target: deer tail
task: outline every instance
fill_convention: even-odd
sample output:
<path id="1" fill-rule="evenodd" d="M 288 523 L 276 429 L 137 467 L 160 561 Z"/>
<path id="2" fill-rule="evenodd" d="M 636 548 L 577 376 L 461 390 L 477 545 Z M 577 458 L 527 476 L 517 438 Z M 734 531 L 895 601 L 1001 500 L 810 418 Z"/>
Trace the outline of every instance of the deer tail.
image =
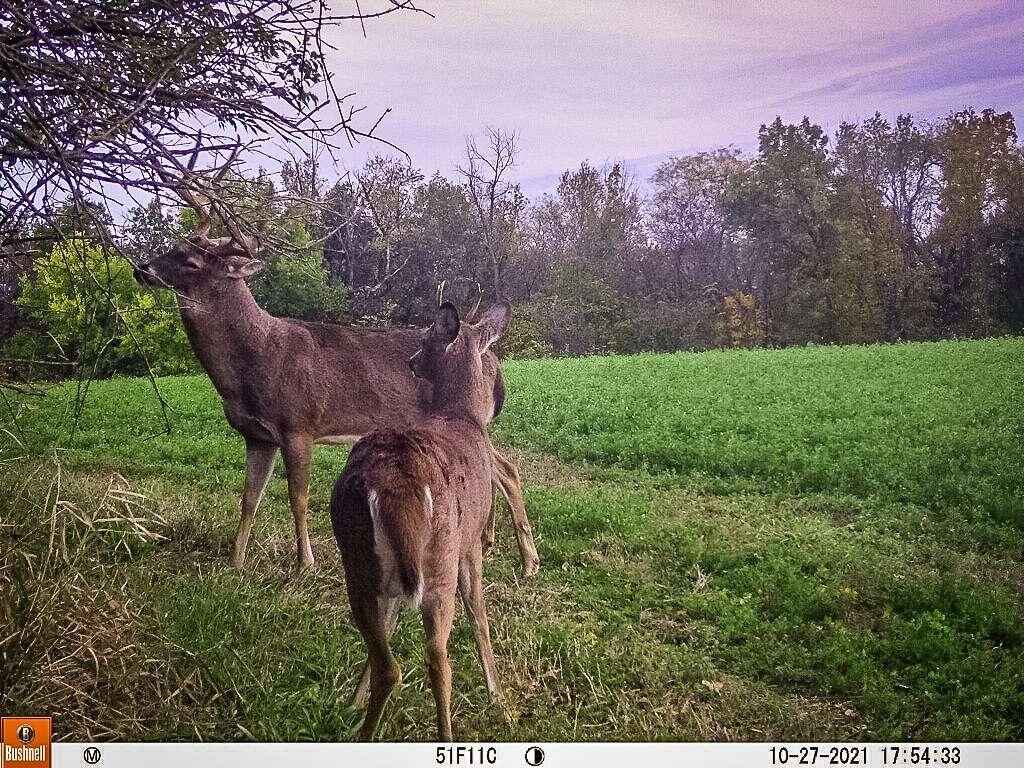
<path id="1" fill-rule="evenodd" d="M 367 489 L 367 500 L 373 527 L 374 548 L 380 567 L 382 591 L 386 594 L 401 595 L 415 607 L 419 606 L 423 598 L 424 586 L 422 570 L 422 559 L 426 541 L 432 526 L 433 500 L 429 485 L 417 486 L 410 484 L 404 487 L 385 489 Z"/>

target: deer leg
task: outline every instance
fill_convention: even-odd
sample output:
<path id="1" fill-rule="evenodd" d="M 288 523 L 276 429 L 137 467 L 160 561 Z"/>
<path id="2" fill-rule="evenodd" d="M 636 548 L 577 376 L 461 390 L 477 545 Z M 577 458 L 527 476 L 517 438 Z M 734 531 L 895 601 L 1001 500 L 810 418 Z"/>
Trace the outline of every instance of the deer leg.
<path id="1" fill-rule="evenodd" d="M 500 488 L 492 478 L 492 492 L 491 490 L 492 501 L 487 522 L 483 530 L 481 542 L 483 554 L 487 554 L 493 547 L 496 537 L 496 504 L 494 498 Z"/>
<path id="2" fill-rule="evenodd" d="M 389 645 L 385 617 L 380 609 L 380 602 L 375 594 L 356 595 L 354 598 L 351 588 L 349 594 L 353 610 L 353 618 L 367 646 L 368 656 L 367 664 L 370 671 L 370 690 L 369 703 L 363 724 L 360 731 L 360 739 L 364 741 L 372 740 L 385 705 L 391 693 L 401 678 L 400 669 L 391 652 Z"/>
<path id="3" fill-rule="evenodd" d="M 282 448 L 288 480 L 290 503 L 295 527 L 296 543 L 298 557 L 297 570 L 301 571 L 313 565 L 314 560 L 309 539 L 307 519 L 309 477 L 312 446 L 311 441 L 305 438 L 290 438 Z"/>
<path id="4" fill-rule="evenodd" d="M 459 591 L 473 632 L 479 660 L 484 674 L 491 702 L 500 702 L 501 695 L 489 633 L 489 628 L 483 591 L 482 576 L 482 552 L 475 548 L 461 560 L 459 568 Z"/>
<path id="5" fill-rule="evenodd" d="M 395 629 L 400 611 L 400 603 L 398 597 L 384 599 L 385 603 L 383 614 L 385 633 L 385 641 L 389 640 Z M 356 688 L 353 700 L 354 705 L 358 707 L 365 707 L 370 690 L 371 665 L 368 659 Z"/>
<path id="6" fill-rule="evenodd" d="M 238 570 L 243 567 L 253 520 L 271 475 L 276 457 L 277 447 L 272 444 L 246 439 L 246 469 L 245 482 L 241 502 L 241 513 L 239 525 L 235 540 L 233 564 Z"/>
<path id="7" fill-rule="evenodd" d="M 540 560 L 535 545 L 532 529 L 528 520 L 522 494 L 521 480 L 517 468 L 496 449 L 492 442 L 491 446 L 492 462 L 492 482 L 498 486 L 509 505 L 521 555 L 525 575 L 532 576 L 538 572 Z"/>
<path id="8" fill-rule="evenodd" d="M 454 609 L 454 596 L 453 591 L 445 594 L 445 598 L 425 601 L 421 608 L 421 612 L 426 636 L 426 662 L 436 707 L 438 724 L 438 742 L 452 742 L 452 731 L 450 707 L 451 689 L 451 671 L 447 651 L 448 639 L 452 628 Z"/>

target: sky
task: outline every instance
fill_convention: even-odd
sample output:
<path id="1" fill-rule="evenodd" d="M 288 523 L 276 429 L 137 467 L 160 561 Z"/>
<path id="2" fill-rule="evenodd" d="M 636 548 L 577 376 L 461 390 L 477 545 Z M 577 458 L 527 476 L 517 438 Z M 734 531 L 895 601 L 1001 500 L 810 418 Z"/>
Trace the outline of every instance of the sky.
<path id="1" fill-rule="evenodd" d="M 553 189 L 561 172 L 587 160 L 599 166 L 622 159 L 640 181 L 664 158 L 731 144 L 755 152 L 758 126 L 779 116 L 794 123 L 806 115 L 832 134 L 842 121 L 864 118 L 877 111 L 891 118 L 904 111 L 928 119 L 970 105 L 1010 111 L 1024 121 L 1024 4 L 978 0 L 929 0 L 925 2 L 684 1 L 664 2 L 515 0 L 511 2 L 419 0 L 435 17 L 404 12 L 367 23 L 365 39 L 357 23 L 330 31 L 330 63 L 339 90 L 356 92 L 348 103 L 367 106 L 360 118 L 369 126 L 386 107 L 392 109 L 377 131 L 409 153 L 416 168 L 453 177 L 467 137 L 488 125 L 518 132 L 520 150 L 514 176 L 531 196 Z M 359 167 L 367 154 L 388 150 L 373 141 L 338 154 L 339 170 Z M 348 4 L 336 0 L 336 11 L 350 11 Z"/>

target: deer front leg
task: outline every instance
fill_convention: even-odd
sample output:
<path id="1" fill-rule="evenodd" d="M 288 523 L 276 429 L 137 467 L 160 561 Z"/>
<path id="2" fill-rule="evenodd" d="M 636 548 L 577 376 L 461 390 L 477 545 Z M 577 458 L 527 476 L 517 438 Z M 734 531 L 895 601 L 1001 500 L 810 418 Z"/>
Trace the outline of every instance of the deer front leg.
<path id="1" fill-rule="evenodd" d="M 236 569 L 241 569 L 244 563 L 254 515 L 257 510 L 272 472 L 278 447 L 268 443 L 246 439 L 246 468 L 245 483 L 241 500 L 241 513 L 239 527 L 236 535 L 233 562 Z"/>
<path id="2" fill-rule="evenodd" d="M 502 492 L 509 505 L 526 576 L 535 575 L 539 570 L 539 558 L 523 500 L 521 482 L 517 468 L 496 449 L 492 442 L 491 446 L 492 462 L 492 480 Z"/>
<path id="3" fill-rule="evenodd" d="M 300 572 L 313 565 L 314 561 L 308 533 L 307 519 L 309 476 L 312 445 L 312 441 L 305 437 L 293 437 L 286 440 L 282 448 L 288 480 L 290 504 L 294 520 L 297 552 L 298 557 L 297 570 Z"/>

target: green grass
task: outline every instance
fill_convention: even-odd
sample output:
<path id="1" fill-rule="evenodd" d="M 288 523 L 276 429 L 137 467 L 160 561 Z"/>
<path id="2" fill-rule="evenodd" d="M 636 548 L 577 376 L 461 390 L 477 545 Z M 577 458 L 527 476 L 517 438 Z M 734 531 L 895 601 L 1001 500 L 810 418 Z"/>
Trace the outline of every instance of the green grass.
<path id="1" fill-rule="evenodd" d="M 1024 339 L 856 348 L 818 348 L 505 363 L 510 398 L 493 434 L 520 459 L 543 566 L 537 579 L 522 579 L 511 531 L 499 528 L 499 551 L 485 567 L 495 649 L 507 699 L 505 714 L 489 705 L 466 622 L 459 618 L 452 642 L 456 738 L 506 740 L 841 739 L 1024 740 Z M 345 449 L 318 448 L 314 462 L 312 527 L 318 570 L 295 580 L 285 576 L 294 556 L 281 467 L 257 518 L 249 564 L 242 575 L 228 567 L 244 458 L 241 440 L 227 426 L 209 381 L 196 377 L 160 379 L 173 431 L 163 435 L 160 409 L 147 381 L 96 382 L 71 438 L 69 389 L 14 405 L 18 421 L 0 451 L 0 524 L 0 621 L 7 667 L 0 665 L 0 710 L 51 711 L 66 738 L 349 739 L 360 720 L 348 703 L 364 650 L 351 624 L 326 507 L 329 490 L 346 457 Z M 433 707 L 423 669 L 419 620 L 404 615 L 394 645 L 405 675 L 379 732 L 384 739 L 433 739 Z"/>
<path id="2" fill-rule="evenodd" d="M 506 367 L 511 407 L 497 425 L 496 435 L 511 444 L 546 451 L 564 460 L 671 475 L 676 483 L 718 494 L 739 492 L 840 493 L 945 508 L 964 505 L 1024 526 L 1024 486 L 1019 455 L 1024 446 L 1024 342 L 1017 338 L 967 342 L 720 352 L 528 362 Z"/>

